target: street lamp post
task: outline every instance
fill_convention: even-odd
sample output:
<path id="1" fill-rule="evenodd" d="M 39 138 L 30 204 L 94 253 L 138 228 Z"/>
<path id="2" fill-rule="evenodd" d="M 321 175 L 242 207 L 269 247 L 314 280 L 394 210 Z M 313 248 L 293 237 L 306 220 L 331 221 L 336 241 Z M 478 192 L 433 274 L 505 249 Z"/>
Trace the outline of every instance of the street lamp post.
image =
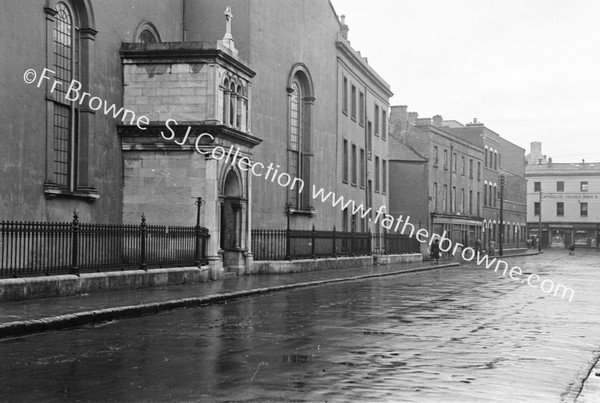
<path id="1" fill-rule="evenodd" d="M 539 210 L 538 237 L 538 251 L 541 252 L 542 248 L 541 244 L 542 242 L 542 192 L 540 187 L 539 196 Z"/>
<path id="2" fill-rule="evenodd" d="M 288 202 L 288 203 L 285 204 L 285 213 L 287 217 L 286 239 L 286 254 L 285 259 L 287 260 L 291 260 L 291 253 L 290 248 L 291 250 L 290 239 L 290 218 L 291 214 L 292 204 Z"/>
<path id="3" fill-rule="evenodd" d="M 198 268 L 202 263 L 201 258 L 202 260 L 202 255 L 205 250 L 202 244 L 201 233 L 202 231 L 200 223 L 201 211 L 201 206 L 205 204 L 205 202 L 201 197 L 197 197 L 195 203 L 197 207 L 197 217 L 195 231 L 195 263 Z"/>
<path id="4" fill-rule="evenodd" d="M 505 178 L 504 174 L 500 174 L 500 216 L 499 221 L 500 219 L 499 228 L 499 256 L 503 256 L 504 229 L 503 218 L 503 191 L 505 182 Z"/>

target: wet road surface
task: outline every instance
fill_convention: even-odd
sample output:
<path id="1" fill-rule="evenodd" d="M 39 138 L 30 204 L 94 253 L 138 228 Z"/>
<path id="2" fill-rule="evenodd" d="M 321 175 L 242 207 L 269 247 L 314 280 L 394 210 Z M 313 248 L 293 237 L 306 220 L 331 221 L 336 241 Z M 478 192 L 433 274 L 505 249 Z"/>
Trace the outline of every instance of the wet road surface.
<path id="1" fill-rule="evenodd" d="M 500 402 L 515 401 L 544 402 L 573 401 L 600 348 L 599 320 L 600 256 L 596 253 L 579 253 L 575 258 L 563 251 L 530 257 L 506 259 L 508 263 L 575 289 L 575 297 L 571 303 L 474 265 L 435 271 L 315 287 L 238 300 L 225 304 L 178 311 L 89 327 L 0 341 L 0 400 L 17 401 L 255 401 L 485 401 Z"/>

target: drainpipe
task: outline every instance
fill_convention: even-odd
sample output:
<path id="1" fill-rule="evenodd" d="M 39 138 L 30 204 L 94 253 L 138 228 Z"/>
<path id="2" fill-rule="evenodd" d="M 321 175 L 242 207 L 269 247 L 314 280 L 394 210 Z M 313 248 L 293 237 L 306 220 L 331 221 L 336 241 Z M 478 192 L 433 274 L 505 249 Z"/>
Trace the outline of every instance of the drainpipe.
<path id="1" fill-rule="evenodd" d="M 182 40 L 184 43 L 187 39 L 187 33 L 186 14 L 186 0 L 182 0 Z"/>
<path id="2" fill-rule="evenodd" d="M 449 174 L 450 178 L 449 183 L 449 196 L 450 208 L 451 214 L 454 214 L 453 202 L 452 193 L 452 189 L 453 180 L 452 182 L 453 168 L 454 161 L 453 152 L 453 145 L 451 145 L 450 148 L 450 161 Z"/>

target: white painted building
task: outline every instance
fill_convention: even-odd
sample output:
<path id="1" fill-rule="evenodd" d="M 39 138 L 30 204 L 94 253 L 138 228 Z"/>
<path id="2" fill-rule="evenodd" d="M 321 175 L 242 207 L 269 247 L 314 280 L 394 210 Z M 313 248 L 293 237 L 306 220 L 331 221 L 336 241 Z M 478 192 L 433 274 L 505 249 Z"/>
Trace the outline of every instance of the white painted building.
<path id="1" fill-rule="evenodd" d="M 551 159 L 541 154 L 541 143 L 534 141 L 531 145 L 531 153 L 527 156 L 528 164 L 526 168 L 528 213 L 527 218 L 529 236 L 539 240 L 540 226 L 542 231 L 542 247 L 568 247 L 572 242 L 577 247 L 590 247 L 597 248 L 600 229 L 600 162 L 587 162 L 583 160 L 577 163 L 553 163 Z"/>

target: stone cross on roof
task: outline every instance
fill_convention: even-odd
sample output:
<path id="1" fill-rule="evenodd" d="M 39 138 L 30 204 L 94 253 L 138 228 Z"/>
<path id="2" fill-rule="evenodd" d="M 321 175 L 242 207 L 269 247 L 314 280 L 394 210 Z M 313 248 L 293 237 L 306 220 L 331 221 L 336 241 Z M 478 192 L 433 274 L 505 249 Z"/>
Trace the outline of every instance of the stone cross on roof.
<path id="1" fill-rule="evenodd" d="M 231 20 L 233 19 L 233 15 L 230 6 L 227 6 L 225 11 L 224 13 L 226 20 L 226 32 L 224 38 L 223 36 L 223 40 L 233 40 L 233 37 L 231 33 Z"/>

